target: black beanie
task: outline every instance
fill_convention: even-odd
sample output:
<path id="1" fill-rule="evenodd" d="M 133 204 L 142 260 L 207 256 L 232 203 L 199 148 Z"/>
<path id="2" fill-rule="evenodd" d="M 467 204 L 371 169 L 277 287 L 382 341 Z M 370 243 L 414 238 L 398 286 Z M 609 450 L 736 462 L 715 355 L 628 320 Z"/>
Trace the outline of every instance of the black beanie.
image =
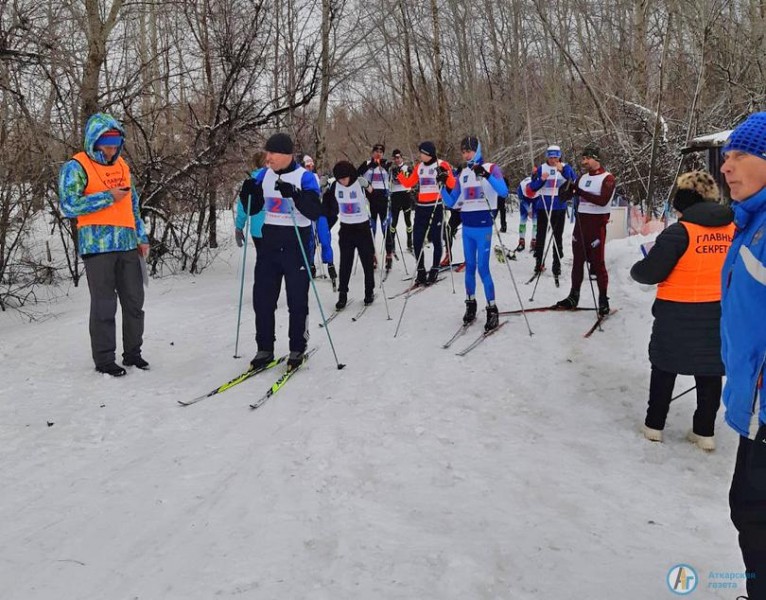
<path id="1" fill-rule="evenodd" d="M 392 155 L 393 157 L 402 156 L 401 150 L 399 150 L 398 148 L 393 150 Z"/>
<path id="2" fill-rule="evenodd" d="M 284 133 L 273 134 L 267 141 L 265 147 L 265 151 L 281 154 L 292 155 L 294 150 L 294 145 L 290 136 Z"/>
<path id="3" fill-rule="evenodd" d="M 461 141 L 460 148 L 462 150 L 467 150 L 474 151 L 478 150 L 479 141 L 476 136 L 467 136 Z"/>
<path id="4" fill-rule="evenodd" d="M 424 141 L 419 145 L 418 150 L 422 153 L 428 155 L 436 159 L 436 148 L 434 143 L 430 141 Z"/>
<path id="5" fill-rule="evenodd" d="M 680 176 L 677 180 L 677 190 L 674 196 L 672 204 L 674 209 L 679 212 L 683 212 L 694 204 L 707 201 L 717 201 L 719 193 L 717 185 L 711 174 L 705 171 L 691 171 Z"/>
<path id="6" fill-rule="evenodd" d="M 352 182 L 354 181 L 357 175 L 357 170 L 350 162 L 346 161 L 338 161 L 333 168 L 333 174 L 337 181 L 338 180 L 347 177 L 351 178 Z"/>
<path id="7" fill-rule="evenodd" d="M 380 152 L 385 152 L 385 145 L 381 143 L 377 143 L 372 146 L 372 150 L 373 152 L 377 150 L 382 151 Z"/>

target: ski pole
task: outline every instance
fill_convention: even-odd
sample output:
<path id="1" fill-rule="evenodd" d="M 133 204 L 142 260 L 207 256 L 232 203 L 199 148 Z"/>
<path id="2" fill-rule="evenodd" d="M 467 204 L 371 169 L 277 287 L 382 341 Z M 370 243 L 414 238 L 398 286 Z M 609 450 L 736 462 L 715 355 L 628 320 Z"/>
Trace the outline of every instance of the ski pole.
<path id="1" fill-rule="evenodd" d="M 454 281 L 454 276 L 452 264 L 452 259 L 451 244 L 449 240 L 445 237 L 445 233 L 446 211 L 442 219 L 441 235 L 444 242 L 447 250 L 446 254 L 449 261 L 449 266 L 452 288 L 453 294 L 457 293 L 456 292 Z M 446 224 L 447 235 L 451 235 L 450 226 Z"/>
<path id="2" fill-rule="evenodd" d="M 388 305 L 388 301 L 383 279 L 383 276 L 385 264 L 385 257 L 384 257 L 386 237 L 387 237 L 387 230 L 384 224 L 382 230 L 381 254 L 380 285 L 383 295 L 385 308 L 387 313 L 387 320 L 392 320 L 390 314 Z M 373 250 L 374 248 L 374 235 L 373 237 Z"/>
<path id="3" fill-rule="evenodd" d="M 405 271 L 405 273 L 408 277 L 409 275 L 408 269 L 406 263 L 406 259 L 400 239 L 398 234 L 398 230 L 394 230 L 395 232 L 395 237 L 400 249 L 400 252 L 402 256 L 401 260 L 403 264 Z"/>
<path id="4" fill-rule="evenodd" d="M 671 398 L 670 402 L 671 402 L 679 398 L 696 389 L 696 383 L 695 385 L 688 389 Z"/>
<path id="5" fill-rule="evenodd" d="M 241 269 L 241 276 L 238 307 L 235 346 L 234 358 L 236 359 L 242 357 L 238 355 L 238 346 L 241 321 L 241 314 L 246 263 L 247 249 L 249 241 L 250 226 L 251 214 L 250 216 L 251 198 L 248 193 L 248 203 L 246 217 L 245 228 L 243 233 L 245 233 L 245 238 L 243 246 L 243 251 Z M 239 199 L 236 202 L 241 203 Z"/>
<path id="6" fill-rule="evenodd" d="M 531 296 L 529 300 L 530 302 L 534 302 L 534 296 L 536 292 L 540 278 L 542 274 L 542 265 L 544 265 L 547 258 L 548 253 L 551 247 L 552 236 L 547 240 L 542 259 L 541 263 L 541 267 L 536 276 L 535 281 L 535 285 Z"/>
<path id="7" fill-rule="evenodd" d="M 584 260 L 588 276 L 589 283 L 591 290 L 595 308 L 598 312 L 598 304 L 596 298 L 591 275 L 589 255 L 583 234 L 580 217 L 576 217 L 576 224 L 579 230 L 579 234 L 583 251 Z M 601 332 L 601 328 L 599 324 L 599 329 Z"/>
<path id="8" fill-rule="evenodd" d="M 310 282 L 312 288 L 318 305 L 323 323 L 323 327 L 326 332 L 336 363 L 337 369 L 343 369 L 346 365 L 339 362 L 338 358 L 329 329 L 323 308 L 315 283 L 314 278 L 312 277 L 309 263 L 295 215 L 294 200 L 290 199 L 291 200 L 288 204 L 294 229 L 298 242 Z"/>
<path id="9" fill-rule="evenodd" d="M 432 211 L 423 237 L 421 249 L 416 261 L 416 272 L 424 255 L 426 238 L 430 232 L 431 226 L 436 210 L 439 205 L 440 199 L 437 200 Z M 407 305 L 410 295 L 415 286 L 410 286 L 407 291 L 404 302 L 397 325 L 393 338 L 397 337 Z M 441 186 L 439 186 L 439 195 L 441 192 Z"/>
<path id="10" fill-rule="evenodd" d="M 534 335 L 528 320 L 523 304 L 517 284 L 510 265 L 510 261 L 506 260 L 505 262 L 518 300 L 520 304 L 521 310 L 527 326 L 530 336 Z M 506 252 L 507 250 L 500 235 L 497 224 L 493 218 L 493 227 L 500 242 L 501 248 L 504 256 L 507 256 Z M 487 197 L 484 197 L 491 215 L 491 206 Z"/>

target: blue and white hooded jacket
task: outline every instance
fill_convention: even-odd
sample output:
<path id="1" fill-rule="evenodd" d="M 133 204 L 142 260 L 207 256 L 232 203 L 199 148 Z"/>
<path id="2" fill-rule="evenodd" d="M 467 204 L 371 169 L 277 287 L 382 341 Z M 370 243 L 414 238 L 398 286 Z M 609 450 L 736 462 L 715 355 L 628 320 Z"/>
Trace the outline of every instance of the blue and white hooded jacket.
<path id="1" fill-rule="evenodd" d="M 138 244 L 149 244 L 145 228 L 140 216 L 139 198 L 135 185 L 131 184 L 131 195 L 133 212 L 135 219 L 135 230 L 131 228 L 107 225 L 91 225 L 78 228 L 78 251 L 81 256 L 92 254 L 120 251 L 129 251 L 137 248 Z M 58 184 L 60 208 L 63 215 L 68 218 L 74 218 L 101 210 L 113 204 L 114 199 L 110 192 L 101 192 L 84 196 L 84 191 L 87 184 L 87 175 L 80 163 L 73 159 L 65 163 L 60 170 Z M 95 150 L 95 144 L 101 135 L 112 129 L 120 131 L 124 139 L 125 131 L 117 120 L 105 113 L 96 113 L 88 119 L 85 129 L 84 150 L 93 161 L 102 164 L 109 164 L 102 152 Z M 122 151 L 121 146 L 112 161 L 116 161 Z"/>
<path id="2" fill-rule="evenodd" d="M 766 187 L 746 200 L 733 204 L 734 222 L 737 228 L 722 271 L 721 326 L 722 355 L 727 378 L 723 393 L 727 423 L 741 435 L 746 436 L 756 433 L 750 429 L 766 422 L 766 404 L 762 394 L 764 366 L 766 362 L 766 278 Z M 760 395 L 760 407 L 755 406 Z M 758 415 L 757 422 L 753 416 Z"/>

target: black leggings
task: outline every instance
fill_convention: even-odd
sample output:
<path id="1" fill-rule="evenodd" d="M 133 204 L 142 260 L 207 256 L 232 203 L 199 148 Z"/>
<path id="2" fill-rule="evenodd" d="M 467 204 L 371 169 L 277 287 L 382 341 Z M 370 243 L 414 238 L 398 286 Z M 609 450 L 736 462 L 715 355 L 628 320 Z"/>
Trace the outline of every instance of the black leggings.
<path id="1" fill-rule="evenodd" d="M 698 435 L 708 437 L 714 435 L 715 418 L 720 404 L 722 385 L 722 376 L 694 376 L 696 384 L 697 408 L 693 417 L 693 432 Z M 666 418 L 669 410 L 675 382 L 677 375 L 652 366 L 650 384 L 650 392 L 645 425 L 650 428 L 658 430 L 664 429 Z"/>

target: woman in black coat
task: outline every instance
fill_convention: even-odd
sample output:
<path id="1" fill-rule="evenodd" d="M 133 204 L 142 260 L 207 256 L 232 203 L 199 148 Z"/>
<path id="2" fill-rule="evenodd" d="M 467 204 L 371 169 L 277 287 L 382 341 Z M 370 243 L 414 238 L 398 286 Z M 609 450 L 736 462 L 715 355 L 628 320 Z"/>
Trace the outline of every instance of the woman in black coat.
<path id="1" fill-rule="evenodd" d="M 649 358 L 652 366 L 648 407 L 643 432 L 647 439 L 660 442 L 671 400 L 677 374 L 695 376 L 697 399 L 697 407 L 688 439 L 704 450 L 714 451 L 714 424 L 720 400 L 724 370 L 721 358 L 720 325 L 720 273 L 733 234 L 732 211 L 718 203 L 718 188 L 711 175 L 703 171 L 695 171 L 679 176 L 673 206 L 680 216 L 679 221 L 661 232 L 647 256 L 632 267 L 630 276 L 640 284 L 658 284 L 657 298 L 651 310 L 655 318 L 649 345 Z"/>

